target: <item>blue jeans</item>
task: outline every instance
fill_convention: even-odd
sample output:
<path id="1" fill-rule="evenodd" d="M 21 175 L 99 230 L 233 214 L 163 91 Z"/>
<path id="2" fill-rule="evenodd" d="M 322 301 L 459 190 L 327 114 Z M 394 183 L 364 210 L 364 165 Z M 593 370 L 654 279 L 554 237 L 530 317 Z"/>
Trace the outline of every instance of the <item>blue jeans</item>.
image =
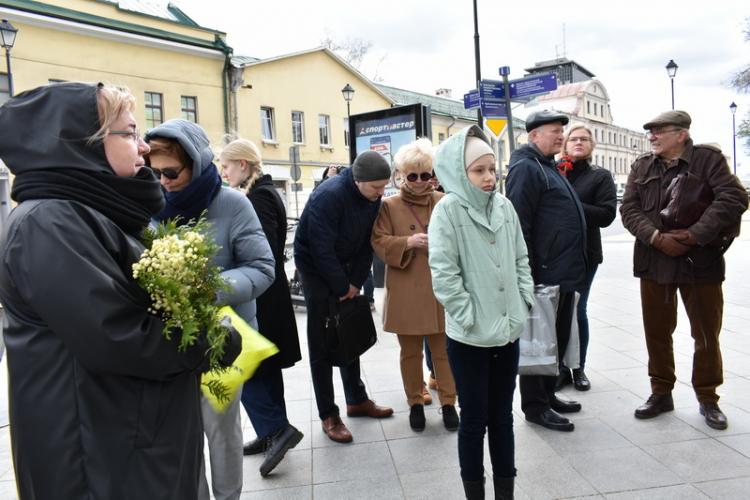
<path id="1" fill-rule="evenodd" d="M 593 264 L 591 268 L 587 271 L 586 278 L 586 287 L 580 291 L 580 296 L 577 308 L 577 318 L 580 342 L 580 369 L 584 369 L 589 337 L 589 324 L 587 314 L 587 304 L 593 280 L 599 264 Z"/>
<path id="2" fill-rule="evenodd" d="M 373 276 L 372 269 L 369 270 L 368 276 L 363 286 L 363 293 L 368 299 L 371 304 L 374 303 L 374 280 Z"/>
<path id="3" fill-rule="evenodd" d="M 242 388 L 241 401 L 246 411 L 258 438 L 264 438 L 286 427 L 289 423 L 287 418 L 284 395 L 284 385 L 281 367 L 275 370 L 263 370 L 245 382 Z"/>
<path id="4" fill-rule="evenodd" d="M 484 434 L 487 429 L 490 456 L 494 477 L 514 477 L 516 473 L 514 458 L 514 440 L 512 406 L 516 377 L 518 372 L 519 346 L 518 340 L 505 346 L 486 348 L 472 346 L 447 338 L 447 353 L 454 377 L 461 409 L 461 415 L 458 433 L 458 447 L 461 476 L 464 481 L 479 481 L 484 477 L 483 454 Z"/>

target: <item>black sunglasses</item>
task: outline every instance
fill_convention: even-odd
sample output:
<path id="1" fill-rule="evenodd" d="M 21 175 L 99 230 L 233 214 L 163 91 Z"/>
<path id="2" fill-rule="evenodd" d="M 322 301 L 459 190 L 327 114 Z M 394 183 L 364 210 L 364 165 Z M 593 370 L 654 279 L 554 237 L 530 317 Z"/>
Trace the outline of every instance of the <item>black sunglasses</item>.
<path id="1" fill-rule="evenodd" d="M 163 174 L 163 176 L 170 180 L 176 180 L 180 174 L 186 167 L 182 166 L 183 167 L 171 167 L 160 169 L 155 168 L 151 167 L 152 171 L 156 174 L 158 178 L 161 178 Z"/>
<path id="2" fill-rule="evenodd" d="M 425 182 L 429 181 L 434 177 L 433 173 L 429 172 L 424 172 L 420 174 L 415 173 L 411 173 L 406 176 L 406 179 L 410 182 L 416 182 L 418 178 Z"/>

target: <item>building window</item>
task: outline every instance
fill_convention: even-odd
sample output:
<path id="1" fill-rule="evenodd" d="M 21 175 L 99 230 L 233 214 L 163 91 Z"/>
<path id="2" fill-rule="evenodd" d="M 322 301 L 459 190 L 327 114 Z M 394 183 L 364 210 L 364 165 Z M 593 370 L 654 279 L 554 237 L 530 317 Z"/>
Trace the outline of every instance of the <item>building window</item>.
<path id="1" fill-rule="evenodd" d="M 261 107 L 260 112 L 262 135 L 264 141 L 276 142 L 274 109 L 271 107 Z"/>
<path id="2" fill-rule="evenodd" d="M 151 92 L 145 92 L 145 111 L 146 125 L 147 129 L 153 128 L 163 123 L 163 101 L 161 93 Z"/>
<path id="3" fill-rule="evenodd" d="M 587 101 L 587 114 L 591 114 L 591 102 L 589 101 Z"/>
<path id="4" fill-rule="evenodd" d="M 330 116 L 321 114 L 319 117 L 319 128 L 320 146 L 331 146 L 330 139 Z"/>
<path id="5" fill-rule="evenodd" d="M 197 123 L 197 97 L 193 96 L 181 96 L 181 113 L 183 119 L 192 122 Z"/>
<path id="6" fill-rule="evenodd" d="M 349 121 L 348 117 L 343 119 L 344 137 L 344 143 L 346 147 L 350 146 L 349 140 L 350 142 L 349 131 Z"/>
<path id="7" fill-rule="evenodd" d="M 443 142 L 445 139 L 445 134 L 443 133 L 439 133 L 438 136 L 438 142 L 439 144 Z"/>
<path id="8" fill-rule="evenodd" d="M 296 144 L 300 144 L 304 143 L 304 116 L 303 112 L 297 111 L 291 111 L 292 131 L 292 142 Z"/>

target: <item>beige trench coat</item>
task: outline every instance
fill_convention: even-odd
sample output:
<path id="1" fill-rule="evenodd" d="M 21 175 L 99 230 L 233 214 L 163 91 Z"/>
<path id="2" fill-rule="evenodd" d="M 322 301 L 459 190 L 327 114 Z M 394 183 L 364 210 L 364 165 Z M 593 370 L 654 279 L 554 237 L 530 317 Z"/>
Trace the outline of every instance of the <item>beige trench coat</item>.
<path id="1" fill-rule="evenodd" d="M 444 193 L 434 192 L 418 197 L 402 190 L 400 194 L 384 199 L 377 218 L 374 224 L 371 243 L 376 255 L 386 263 L 385 293 L 385 301 L 383 314 L 384 330 L 401 335 L 431 335 L 445 332 L 444 307 L 434 298 L 430 269 L 428 263 L 428 254 L 426 249 L 406 249 L 406 242 L 410 235 L 428 232 L 422 225 L 427 226 L 433 209 Z M 411 211 L 407 200 L 411 203 Z"/>

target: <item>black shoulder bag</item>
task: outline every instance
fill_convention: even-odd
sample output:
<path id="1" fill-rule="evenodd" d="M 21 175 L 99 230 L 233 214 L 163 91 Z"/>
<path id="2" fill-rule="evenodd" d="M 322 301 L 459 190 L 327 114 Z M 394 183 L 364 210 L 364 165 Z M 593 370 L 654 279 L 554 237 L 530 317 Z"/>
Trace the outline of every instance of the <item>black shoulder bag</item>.
<path id="1" fill-rule="evenodd" d="M 346 366 L 363 354 L 377 342 L 377 334 L 368 299 L 361 294 L 350 299 L 340 302 L 335 298 L 330 299 L 329 315 L 326 319 L 326 344 L 328 348 L 328 358 L 334 366 Z"/>

